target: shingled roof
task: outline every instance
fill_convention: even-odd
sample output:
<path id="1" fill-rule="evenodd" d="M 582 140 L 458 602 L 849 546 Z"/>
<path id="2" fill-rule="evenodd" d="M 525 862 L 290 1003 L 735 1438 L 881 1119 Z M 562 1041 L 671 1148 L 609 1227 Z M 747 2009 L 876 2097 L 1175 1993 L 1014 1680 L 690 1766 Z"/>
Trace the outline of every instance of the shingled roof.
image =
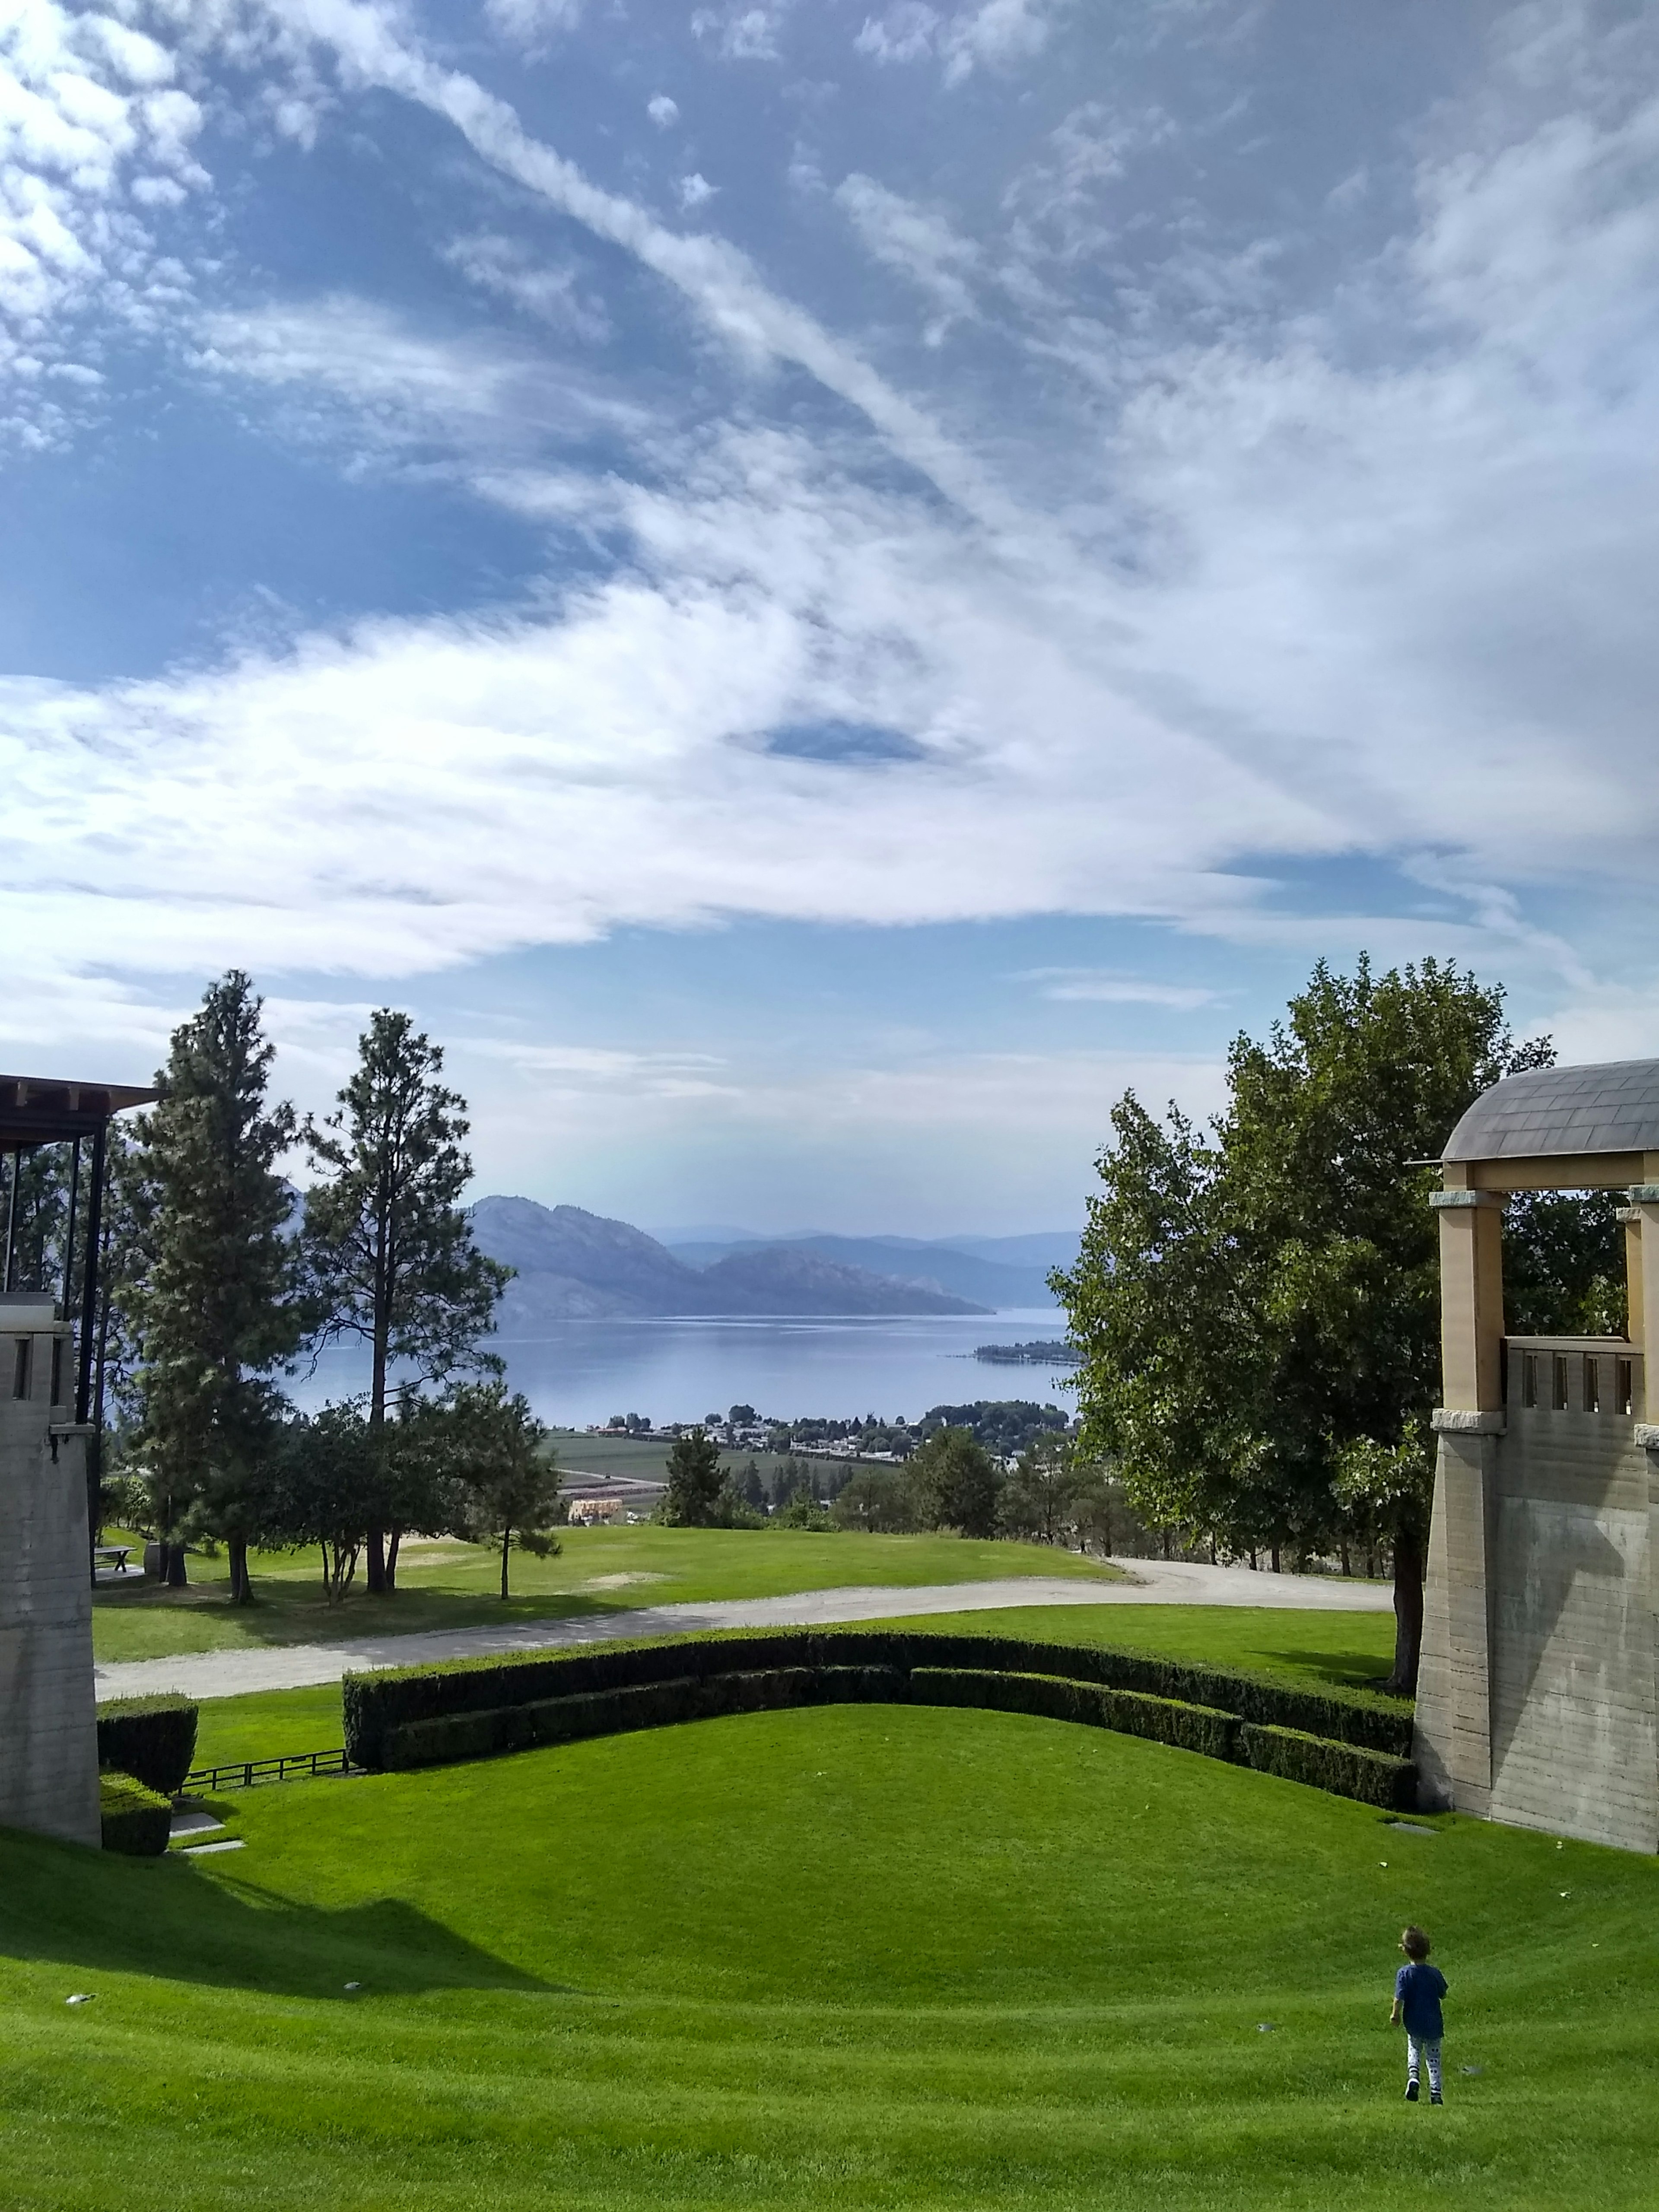
<path id="1" fill-rule="evenodd" d="M 1526 1157 L 1659 1152 L 1659 1059 L 1533 1070 L 1503 1080 L 1482 1094 L 1459 1121 L 1441 1156 L 1445 1162 L 1492 1161 Z"/>

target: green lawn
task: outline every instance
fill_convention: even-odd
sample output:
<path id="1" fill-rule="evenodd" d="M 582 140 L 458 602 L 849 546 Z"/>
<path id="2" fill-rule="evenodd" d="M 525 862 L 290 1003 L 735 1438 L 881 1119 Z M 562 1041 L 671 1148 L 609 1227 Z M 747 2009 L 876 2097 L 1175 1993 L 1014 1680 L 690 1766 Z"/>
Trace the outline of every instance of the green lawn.
<path id="1" fill-rule="evenodd" d="M 1139 1741 L 1016 1716 L 933 1709 L 839 1707 L 710 1722 L 416 1775 L 301 1783 L 227 1799 L 244 1851 L 198 1862 L 129 1863 L 12 1836 L 0 1839 L 0 2083 L 9 2206 L 29 2212 L 398 2208 L 714 2212 L 714 2208 L 1005 2208 L 1389 2212 L 1407 2198 L 1486 2212 L 1617 2212 L 1659 2202 L 1650 2069 L 1659 2014 L 1659 1864 L 1461 1820 L 1413 1836 L 1356 1804 Z M 1403 2106 L 1401 2039 L 1384 2027 L 1401 1924 L 1425 1922 L 1449 1981 L 1447 2109 Z"/>
<path id="2" fill-rule="evenodd" d="M 505 1606 L 499 1598 L 499 1555 L 490 1549 L 453 1541 L 406 1547 L 399 1564 L 398 1594 L 374 1599 L 356 1585 L 337 1607 L 325 1601 L 315 1554 L 255 1554 L 251 1565 L 258 1603 L 244 1608 L 229 1605 L 226 1560 L 190 1557 L 188 1589 L 101 1585 L 94 1598 L 94 1650 L 101 1662 L 217 1650 L 320 1642 L 526 1620 L 603 1614 L 654 1603 L 759 1597 L 849 1585 L 902 1587 L 1031 1575 L 1116 1579 L 1118 1571 L 1052 1547 L 937 1536 L 878 1536 L 784 1530 L 691 1530 L 641 1525 L 565 1529 L 561 1555 L 543 1561 L 515 1552 L 511 1561 L 514 1598 Z"/>

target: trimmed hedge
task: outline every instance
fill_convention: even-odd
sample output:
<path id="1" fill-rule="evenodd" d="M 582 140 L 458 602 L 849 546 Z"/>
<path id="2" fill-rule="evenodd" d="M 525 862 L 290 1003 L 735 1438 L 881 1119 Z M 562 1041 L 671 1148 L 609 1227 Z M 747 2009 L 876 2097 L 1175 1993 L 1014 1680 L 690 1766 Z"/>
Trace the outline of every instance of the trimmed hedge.
<path id="1" fill-rule="evenodd" d="M 99 1765 L 131 1777 L 167 1798 L 179 1792 L 193 1761 L 199 1711 L 195 1702 L 177 1695 L 161 1694 L 112 1701 L 97 1708 L 97 1732 Z"/>
<path id="2" fill-rule="evenodd" d="M 1237 1756 L 1243 1763 L 1256 1770 L 1324 1790 L 1332 1794 L 1393 1810 L 1412 1810 L 1416 1805 L 1416 1772 L 1409 1760 L 1280 1728 L 1245 1723 L 1240 1729 Z"/>
<path id="3" fill-rule="evenodd" d="M 831 1702 L 902 1702 L 906 1679 L 894 1669 L 799 1667 L 703 1677 L 686 1676 L 406 1723 L 388 1730 L 383 1747 L 386 1768 L 407 1769 L 701 1719 Z"/>
<path id="4" fill-rule="evenodd" d="M 1224 1760 L 1232 1759 L 1234 1739 L 1241 1724 L 1235 1716 L 1209 1707 L 1048 1676 L 975 1670 L 918 1668 L 910 1675 L 910 1699 L 914 1703 L 965 1706 L 1018 1712 L 1109 1729 Z"/>
<path id="5" fill-rule="evenodd" d="M 160 1856 L 167 1850 L 173 1811 L 168 1799 L 126 1773 L 105 1771 L 100 1777 L 101 1848 L 130 1856 Z"/>
<path id="6" fill-rule="evenodd" d="M 911 1673 L 920 1668 L 1054 1677 L 1228 1714 L 1243 1722 L 1298 1732 L 1401 1759 L 1411 1752 L 1411 1713 L 1297 1688 L 1248 1674 L 1121 1651 L 994 1637 L 884 1630 L 751 1632 L 593 1646 L 509 1659 L 488 1658 L 345 1676 L 343 1693 L 347 1749 L 353 1763 L 372 1769 L 389 1764 L 385 1748 L 390 1731 L 419 1722 L 683 1679 L 705 1680 L 735 1674 L 852 1665 Z"/>

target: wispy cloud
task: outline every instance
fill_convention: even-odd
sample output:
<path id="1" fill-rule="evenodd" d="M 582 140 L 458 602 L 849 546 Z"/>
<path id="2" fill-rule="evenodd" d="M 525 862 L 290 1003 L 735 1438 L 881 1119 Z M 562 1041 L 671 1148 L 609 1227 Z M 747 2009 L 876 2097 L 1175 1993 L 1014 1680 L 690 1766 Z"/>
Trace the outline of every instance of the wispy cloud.
<path id="1" fill-rule="evenodd" d="M 1173 985 L 1085 969 L 1060 967 L 1025 970 L 1019 979 L 1038 984 L 1042 997 L 1059 1002 L 1083 1002 L 1147 1006 L 1188 1012 L 1215 1005 L 1221 995 L 1211 988 Z"/>

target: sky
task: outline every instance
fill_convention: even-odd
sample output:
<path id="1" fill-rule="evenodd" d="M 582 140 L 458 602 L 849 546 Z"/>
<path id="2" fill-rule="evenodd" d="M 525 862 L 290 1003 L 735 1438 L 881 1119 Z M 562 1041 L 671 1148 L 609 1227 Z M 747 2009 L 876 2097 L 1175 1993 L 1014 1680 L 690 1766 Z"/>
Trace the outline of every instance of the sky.
<path id="1" fill-rule="evenodd" d="M 1075 1225 L 1117 1096 L 1213 1110 L 1230 1036 L 1263 1030 L 1315 963 L 1450 957 L 1508 989 L 1512 1021 L 1579 1060 L 1659 1054 L 1654 852 L 1659 827 L 1659 14 L 1641 5 L 1343 0 L 0 0 L 0 1066 L 142 1082 L 213 975 L 241 965 L 262 988 L 283 1094 L 325 1107 L 373 1006 L 409 1007 L 471 1102 L 478 1185 L 653 1223 L 983 1235 Z"/>

